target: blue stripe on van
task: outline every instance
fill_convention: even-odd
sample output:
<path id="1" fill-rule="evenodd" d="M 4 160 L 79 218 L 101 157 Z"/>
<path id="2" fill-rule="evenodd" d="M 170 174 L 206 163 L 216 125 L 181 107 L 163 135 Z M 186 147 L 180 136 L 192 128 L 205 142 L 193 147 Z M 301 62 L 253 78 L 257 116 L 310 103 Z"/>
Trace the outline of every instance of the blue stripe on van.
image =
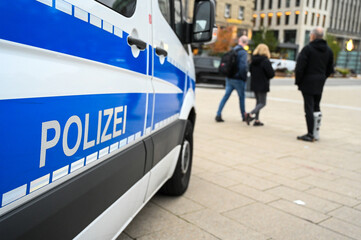
<path id="1" fill-rule="evenodd" d="M 186 74 L 168 61 L 168 57 L 167 60 L 166 58 L 163 64 L 161 64 L 160 59 L 157 55 L 154 54 L 154 76 L 161 79 L 165 80 L 172 84 L 176 86 L 183 91 L 185 90 L 184 87 L 185 80 L 186 78 Z"/>
<path id="2" fill-rule="evenodd" d="M 153 128 L 156 128 L 156 124 L 170 117 L 180 113 L 180 110 L 182 106 L 183 94 L 184 93 L 181 93 L 177 94 L 155 94 L 155 101 L 154 120 L 154 124 Z"/>
<path id="3" fill-rule="evenodd" d="M 181 110 L 184 93 L 174 94 L 151 94 L 134 93 L 130 94 L 109 94 L 78 96 L 36 98 L 9 100 L 0 100 L 0 107 L 7 116 L 0 118 L 0 209 L 4 204 L 4 194 L 25 185 L 28 195 L 31 182 L 49 174 L 49 182 L 53 181 L 53 172 L 68 166 L 67 175 L 71 169 L 71 164 L 95 153 L 97 159 L 101 151 L 107 148 L 111 149 L 131 141 L 139 134 L 143 135 L 144 125 L 144 120 L 148 121 L 145 128 L 154 128 L 155 124 L 174 118 Z M 80 19 L 34 0 L 18 0 L 16 1 L 0 1 L 0 39 L 11 41 L 92 60 L 141 73 L 146 75 L 147 63 L 147 50 L 141 52 L 138 58 L 134 58 L 126 41 L 128 34 L 124 32 L 121 38 Z M 97 136 L 98 113 L 105 110 L 127 105 L 127 115 L 126 132 L 120 136 L 109 140 L 84 150 L 85 115 L 89 113 L 89 132 L 88 141 L 96 140 Z M 160 64 L 159 57 L 155 55 L 153 47 L 149 46 L 149 74 L 167 81 L 175 85 L 185 92 L 190 88 L 195 88 L 195 81 L 187 77 L 185 73 L 172 64 L 166 59 L 164 64 Z M 66 156 L 63 149 L 64 126 L 70 117 L 75 115 L 79 117 L 82 125 L 82 135 L 79 149 L 73 156 Z M 61 128 L 61 134 L 58 143 L 46 151 L 45 167 L 39 168 L 40 157 L 42 122 L 57 120 Z M 66 141 L 71 149 L 77 142 L 77 133 L 76 123 L 69 126 L 69 134 Z M 112 132 L 115 119 L 111 119 L 107 134 Z M 48 136 L 49 141 L 55 136 L 55 130 L 49 130 Z M 146 99 L 148 95 L 148 115 L 145 116 Z M 107 117 L 103 115 L 102 130 L 106 123 Z M 153 126 L 151 126 L 153 107 L 154 111 Z M 155 72 L 151 70 L 153 64 Z"/>
<path id="4" fill-rule="evenodd" d="M 0 118 L 0 208 L 4 203 L 3 194 L 26 184 L 28 195 L 31 182 L 50 173 L 50 183 L 52 180 L 53 172 L 69 165 L 69 170 L 65 174 L 70 172 L 72 163 L 97 152 L 96 160 L 102 150 L 112 146 L 113 150 L 125 144 L 135 141 L 137 137 L 143 136 L 146 100 L 146 94 L 138 93 L 130 94 L 117 94 L 37 98 L 9 100 L 0 100 L 0 108 L 7 115 Z M 103 133 L 108 120 L 108 115 L 104 116 L 104 110 L 113 108 L 123 106 L 123 111 L 117 114 L 117 118 L 123 118 L 121 124 L 116 124 L 116 132 L 124 128 L 126 132 L 115 138 L 111 135 L 111 139 L 97 145 L 99 111 L 102 111 L 101 130 Z M 45 166 L 40 168 L 40 155 L 42 135 L 42 123 L 55 120 L 60 124 L 60 138 L 56 145 L 46 150 L 46 157 Z M 64 131 L 67 120 L 72 116 L 76 116 L 80 118 L 82 129 L 80 146 L 73 156 L 65 156 L 63 142 L 63 137 L 70 149 L 76 145 L 79 129 L 75 123 L 70 125 L 67 138 L 64 138 Z M 94 146 L 84 150 L 84 146 L 86 114 L 89 114 L 88 142 L 94 140 Z M 109 125 L 106 134 L 113 134 L 114 116 L 109 119 Z M 51 141 L 55 135 L 55 130 L 51 128 L 47 132 L 47 141 Z M 127 124 L 123 125 L 125 112 L 124 106 L 127 106 L 126 119 Z"/>
<path id="5" fill-rule="evenodd" d="M 17 0 L 15 1 L 0 1 L 0 20 L 1 24 L 0 31 L 0 39 L 11 41 L 32 46 L 75 56 L 123 68 L 144 74 L 146 74 L 147 54 L 147 50 L 141 51 L 138 57 L 134 59 L 127 41 L 128 33 L 123 32 L 123 38 L 119 37 L 112 33 L 106 31 L 80 19 L 49 6 L 34 0 Z"/>

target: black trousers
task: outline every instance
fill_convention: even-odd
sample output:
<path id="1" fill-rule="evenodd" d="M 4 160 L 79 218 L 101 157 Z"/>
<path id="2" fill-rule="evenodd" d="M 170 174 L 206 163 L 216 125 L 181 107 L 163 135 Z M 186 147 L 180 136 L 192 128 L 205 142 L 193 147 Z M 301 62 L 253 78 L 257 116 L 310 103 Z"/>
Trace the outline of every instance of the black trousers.
<path id="1" fill-rule="evenodd" d="M 267 92 L 255 92 L 256 102 L 256 107 L 250 112 L 253 114 L 255 114 L 255 120 L 259 120 L 259 113 L 262 108 L 266 105 Z"/>
<path id="2" fill-rule="evenodd" d="M 314 118 L 313 113 L 316 112 L 320 112 L 320 103 L 322 95 L 323 94 L 317 95 L 312 95 L 304 93 L 302 93 L 304 101 L 304 108 L 307 126 L 307 128 L 308 134 L 313 135 L 314 123 Z"/>

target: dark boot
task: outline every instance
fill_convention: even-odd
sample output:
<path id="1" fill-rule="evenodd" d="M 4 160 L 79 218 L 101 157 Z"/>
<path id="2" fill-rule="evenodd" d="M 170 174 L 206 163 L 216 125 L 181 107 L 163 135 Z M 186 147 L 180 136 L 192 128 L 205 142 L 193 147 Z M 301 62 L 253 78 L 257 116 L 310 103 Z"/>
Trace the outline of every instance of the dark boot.
<path id="1" fill-rule="evenodd" d="M 304 134 L 306 135 L 298 136 L 297 139 L 300 140 L 310 142 L 314 142 L 315 140 L 313 136 L 314 135 L 308 134 Z"/>
<path id="2" fill-rule="evenodd" d="M 250 116 L 252 115 L 249 113 L 245 113 L 245 114 L 247 125 L 250 125 L 250 121 L 251 123 L 255 118 Z"/>
<path id="3" fill-rule="evenodd" d="M 224 121 L 221 116 L 216 116 L 215 119 L 216 122 L 224 122 Z"/>

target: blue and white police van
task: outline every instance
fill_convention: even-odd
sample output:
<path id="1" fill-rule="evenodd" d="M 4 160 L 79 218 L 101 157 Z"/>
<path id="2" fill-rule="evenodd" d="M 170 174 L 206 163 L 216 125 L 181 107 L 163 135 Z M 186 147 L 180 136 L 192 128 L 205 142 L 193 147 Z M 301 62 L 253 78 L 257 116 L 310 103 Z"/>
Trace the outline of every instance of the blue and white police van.
<path id="1" fill-rule="evenodd" d="M 147 202 L 158 190 L 171 195 L 180 195 L 186 191 L 189 182 L 192 162 L 193 132 L 196 117 L 195 110 L 195 72 L 189 43 L 211 41 L 214 22 L 214 4 L 207 0 L 195 0 L 193 22 L 185 22 L 182 0 L 18 0 L 13 1 L 0 1 L 0 239 L 115 239 Z"/>

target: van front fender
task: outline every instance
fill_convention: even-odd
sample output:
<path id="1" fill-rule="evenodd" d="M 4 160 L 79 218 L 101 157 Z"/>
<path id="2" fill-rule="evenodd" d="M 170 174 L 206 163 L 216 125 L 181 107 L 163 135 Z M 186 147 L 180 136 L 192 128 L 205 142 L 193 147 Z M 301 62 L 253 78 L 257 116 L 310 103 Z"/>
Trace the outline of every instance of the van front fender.
<path id="1" fill-rule="evenodd" d="M 180 119 L 187 120 L 189 117 L 190 113 L 193 107 L 195 110 L 195 92 L 190 88 L 187 92 L 184 98 L 182 107 L 180 113 Z"/>

